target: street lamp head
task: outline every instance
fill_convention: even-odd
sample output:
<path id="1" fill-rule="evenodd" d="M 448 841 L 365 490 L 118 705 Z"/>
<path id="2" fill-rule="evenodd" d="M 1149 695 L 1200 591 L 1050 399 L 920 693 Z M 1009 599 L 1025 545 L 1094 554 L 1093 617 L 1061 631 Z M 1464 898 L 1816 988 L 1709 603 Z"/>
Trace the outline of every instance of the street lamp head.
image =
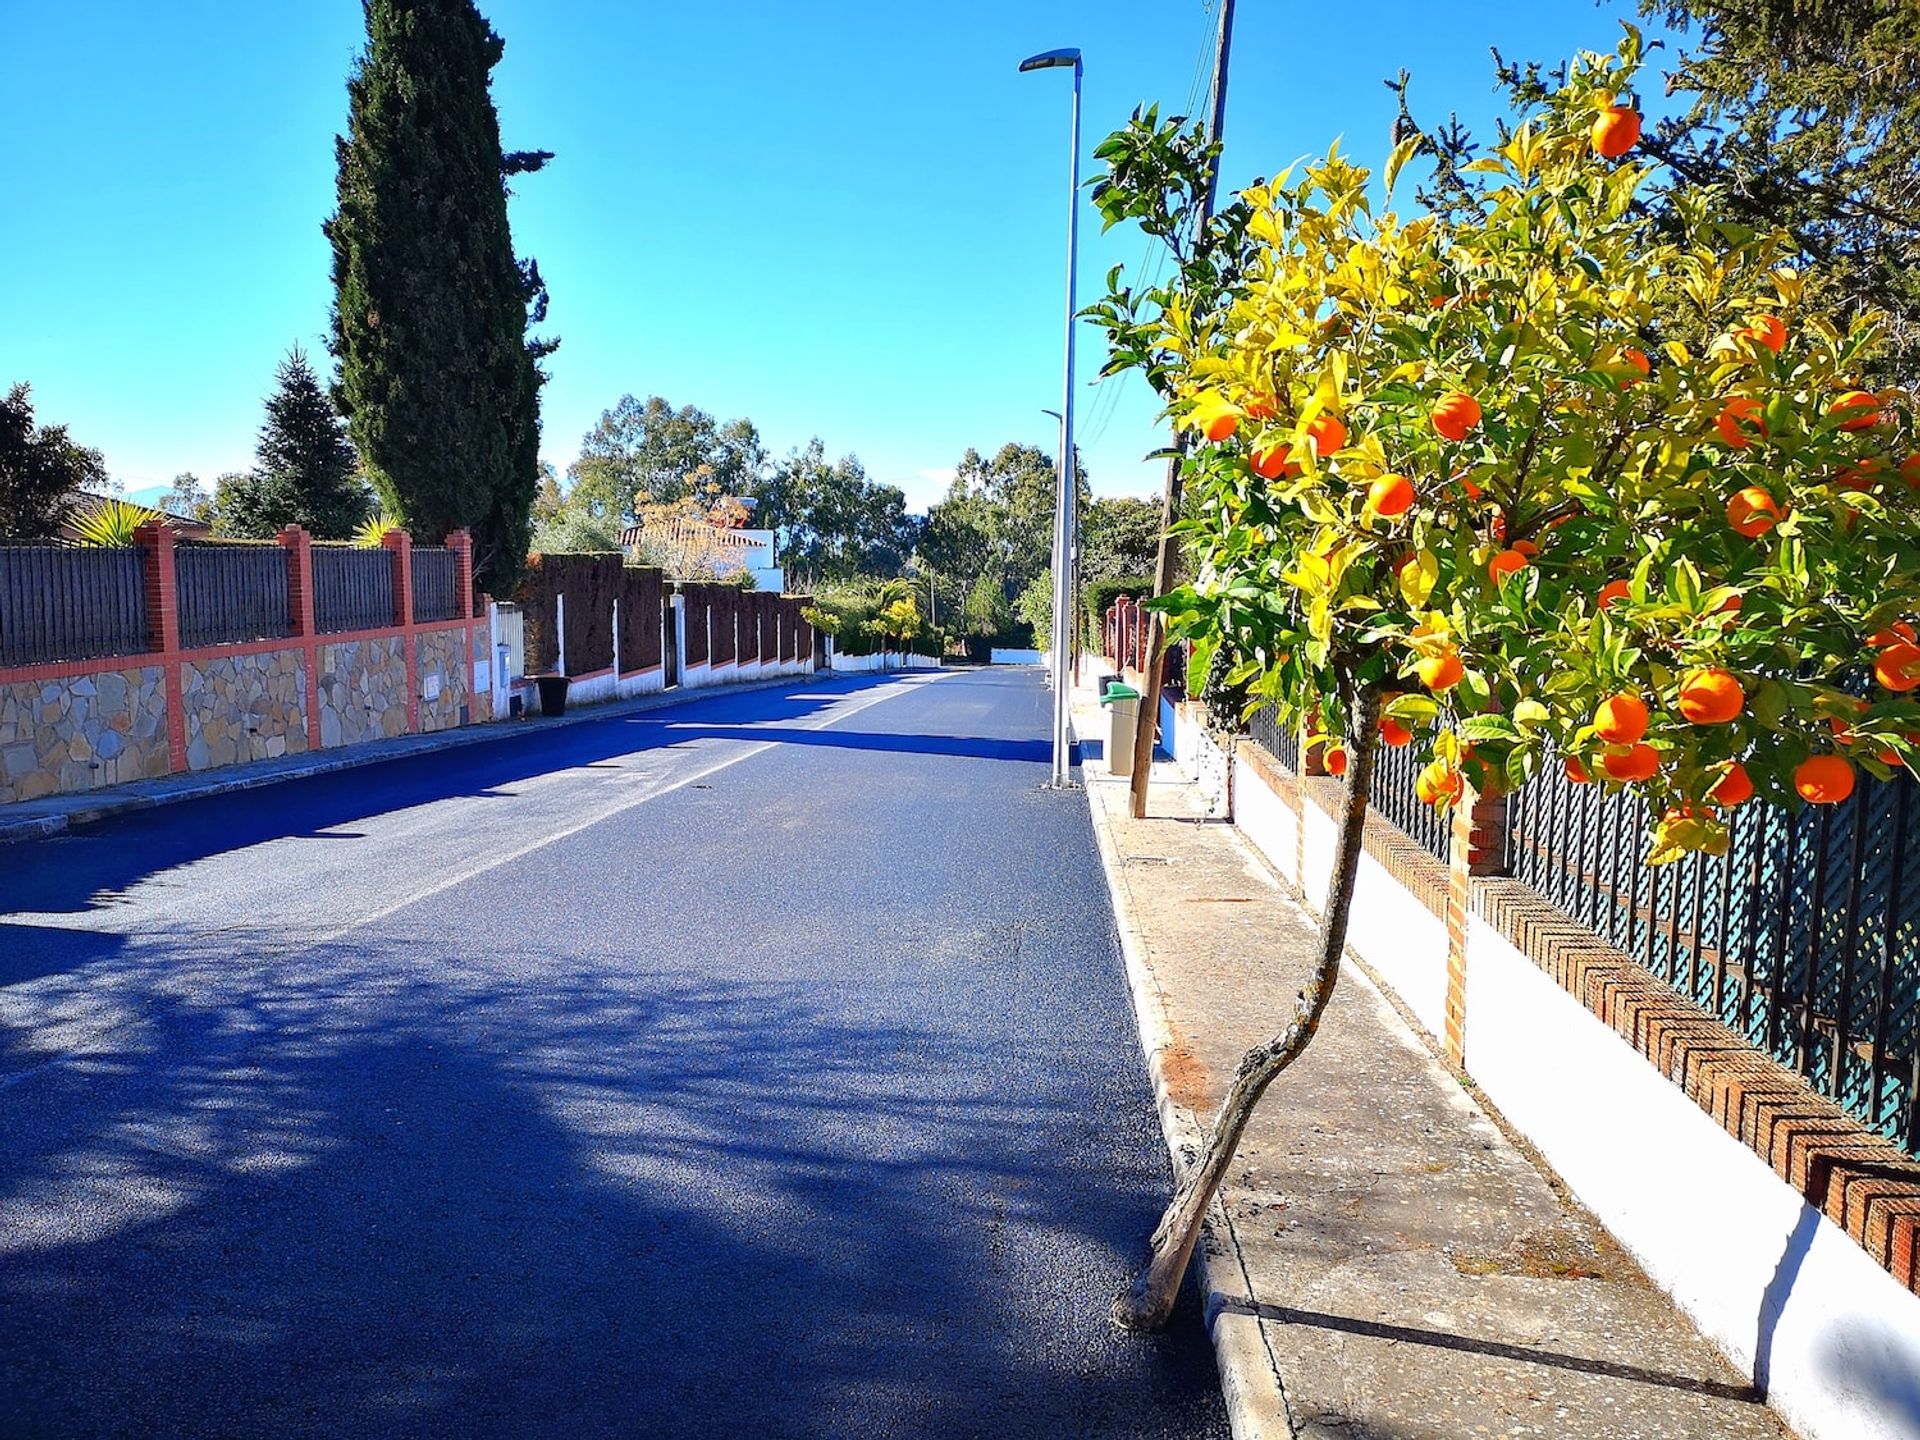
<path id="1" fill-rule="evenodd" d="M 1056 67 L 1079 67 L 1081 62 L 1081 52 L 1076 48 L 1067 47 L 1044 52 L 1030 57 L 1022 61 L 1018 68 L 1020 73 Z"/>

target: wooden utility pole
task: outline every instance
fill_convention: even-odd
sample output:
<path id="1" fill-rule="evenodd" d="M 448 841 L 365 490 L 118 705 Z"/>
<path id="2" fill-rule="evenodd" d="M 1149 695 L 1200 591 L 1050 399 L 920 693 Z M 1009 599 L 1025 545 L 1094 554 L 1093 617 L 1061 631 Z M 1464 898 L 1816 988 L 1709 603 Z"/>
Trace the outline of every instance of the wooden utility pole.
<path id="1" fill-rule="evenodd" d="M 1145 817 L 1151 763 L 1157 735 L 1165 650 L 1165 623 L 1159 611 L 1147 613 L 1147 665 L 1136 731 L 1131 780 L 1131 814 L 1136 819 Z M 1185 447 L 1185 432 L 1175 432 L 1175 453 L 1169 460 L 1164 490 L 1159 545 L 1156 561 L 1153 595 L 1160 598 L 1172 589 L 1177 556 L 1175 539 L 1169 534 L 1179 511 L 1181 492 L 1181 468 Z M 1221 0 L 1220 24 L 1217 36 L 1208 140 L 1217 142 L 1223 130 L 1235 0 Z M 1219 178 L 1219 154 L 1211 162 L 1207 187 L 1198 215 L 1196 244 L 1213 213 Z"/>

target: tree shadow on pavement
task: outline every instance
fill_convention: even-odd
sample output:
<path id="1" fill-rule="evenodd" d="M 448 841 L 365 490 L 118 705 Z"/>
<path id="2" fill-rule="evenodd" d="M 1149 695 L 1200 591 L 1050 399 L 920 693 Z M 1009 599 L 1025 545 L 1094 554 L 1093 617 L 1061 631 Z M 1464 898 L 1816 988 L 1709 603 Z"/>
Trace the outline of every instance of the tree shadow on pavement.
<path id="1" fill-rule="evenodd" d="M 1140 1342 L 1110 1332 L 1103 1311 L 1163 1193 L 1164 1171 L 1135 1161 L 1112 1179 L 1113 1117 L 1087 1115 L 1037 1068 L 996 1084 L 958 1036 L 836 1017 L 791 985 L 716 981 L 675 962 L 607 951 L 557 958 L 537 945 L 418 964 L 417 936 L 366 937 L 255 963 L 215 943 L 173 947 L 162 988 L 147 967 L 100 966 L 69 996 L 126 1012 L 105 1037 L 6 1091 L 0 1137 L 0 1432 L 10 1435 L 277 1436 L 1171 1436 L 1221 1433 L 1209 1355 L 1191 1307 L 1171 1338 Z"/>

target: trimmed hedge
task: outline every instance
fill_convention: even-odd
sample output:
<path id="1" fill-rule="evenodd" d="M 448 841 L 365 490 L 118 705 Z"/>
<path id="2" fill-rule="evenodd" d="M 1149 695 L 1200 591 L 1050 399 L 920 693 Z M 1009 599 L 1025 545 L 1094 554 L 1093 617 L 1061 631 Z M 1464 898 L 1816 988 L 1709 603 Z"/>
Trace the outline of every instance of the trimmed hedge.
<path id="1" fill-rule="evenodd" d="M 1084 619 L 1083 645 L 1097 650 L 1103 638 L 1102 629 L 1107 610 L 1123 596 L 1139 599 L 1152 595 L 1153 579 L 1149 575 L 1098 581 L 1087 585 L 1083 591 Z"/>

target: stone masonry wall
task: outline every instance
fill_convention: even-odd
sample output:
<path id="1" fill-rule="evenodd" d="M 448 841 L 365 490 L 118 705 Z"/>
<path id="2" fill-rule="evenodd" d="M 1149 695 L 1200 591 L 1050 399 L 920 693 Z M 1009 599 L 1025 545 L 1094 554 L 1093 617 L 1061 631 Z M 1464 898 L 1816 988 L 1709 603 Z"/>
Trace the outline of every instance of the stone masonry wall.
<path id="1" fill-rule="evenodd" d="M 247 761 L 301 753 L 307 749 L 306 698 L 302 651 L 283 650 L 181 663 L 181 677 L 187 763 L 195 771 Z"/>
<path id="2" fill-rule="evenodd" d="M 161 668 L 152 666 L 40 682 L 30 681 L 0 685 L 0 804 L 165 775 L 169 767 Z"/>
<path id="3" fill-rule="evenodd" d="M 320 745 L 326 748 L 404 734 L 407 727 L 407 672 L 403 636 L 389 636 L 373 639 L 322 645 L 318 680 Z"/>
<path id="4" fill-rule="evenodd" d="M 467 633 L 464 628 L 429 631 L 416 636 L 416 673 L 421 692 L 418 714 L 419 728 L 423 733 L 458 727 L 461 722 L 461 709 L 469 703 L 468 695 L 471 685 L 471 666 L 468 660 Z M 431 680 L 437 676 L 439 683 L 438 697 L 430 700 L 426 698 L 432 687 Z"/>

